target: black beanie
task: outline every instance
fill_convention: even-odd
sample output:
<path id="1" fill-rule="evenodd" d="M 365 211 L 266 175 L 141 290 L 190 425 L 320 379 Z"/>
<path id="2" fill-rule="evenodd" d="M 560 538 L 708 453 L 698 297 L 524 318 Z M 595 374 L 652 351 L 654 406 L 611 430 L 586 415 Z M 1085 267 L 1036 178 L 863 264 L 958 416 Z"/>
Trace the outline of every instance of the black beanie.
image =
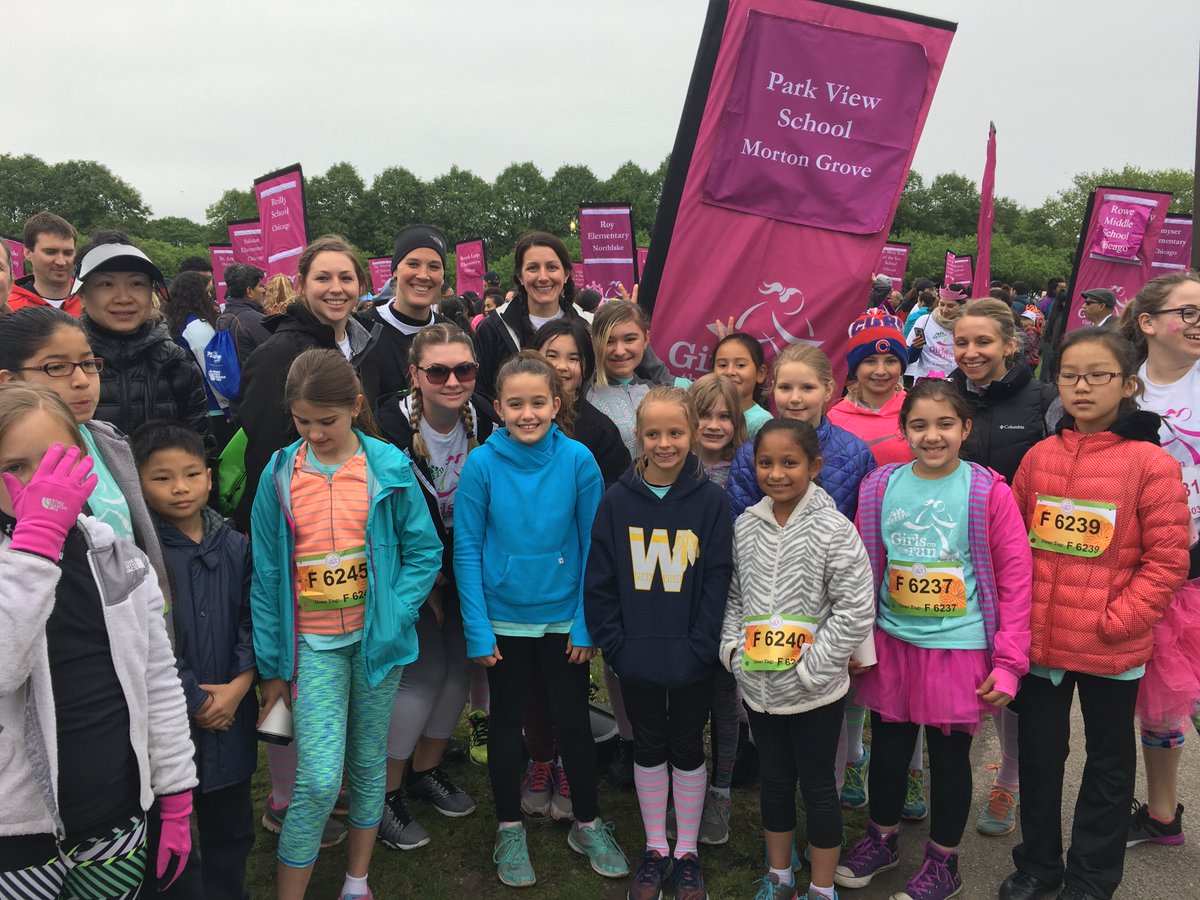
<path id="1" fill-rule="evenodd" d="M 408 226 L 400 230 L 395 237 L 394 252 L 392 259 L 391 271 L 394 273 L 400 262 L 413 250 L 419 248 L 428 248 L 434 250 L 439 256 L 444 267 L 445 266 L 447 250 L 446 239 L 442 231 L 434 226 L 417 224 Z"/>

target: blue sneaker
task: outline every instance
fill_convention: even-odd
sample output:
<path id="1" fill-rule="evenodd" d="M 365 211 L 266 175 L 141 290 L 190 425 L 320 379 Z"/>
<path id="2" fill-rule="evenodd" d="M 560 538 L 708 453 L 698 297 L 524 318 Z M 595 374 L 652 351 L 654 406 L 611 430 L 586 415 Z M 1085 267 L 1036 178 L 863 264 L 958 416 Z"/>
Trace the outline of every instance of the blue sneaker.
<path id="1" fill-rule="evenodd" d="M 848 762 L 845 767 L 844 783 L 841 795 L 841 805 L 845 808 L 855 809 L 867 807 L 868 803 L 868 790 L 867 783 L 868 779 L 870 755 L 869 751 L 865 751 L 862 757 L 858 762 L 852 763 Z"/>
<path id="2" fill-rule="evenodd" d="M 925 784 L 924 771 L 909 769 L 907 777 L 907 791 L 905 800 L 902 810 L 902 818 L 907 821 L 923 821 L 928 815 L 928 808 L 925 795 Z"/>
<path id="3" fill-rule="evenodd" d="M 537 881 L 528 852 L 525 828 L 520 825 L 497 828 L 493 860 L 498 866 L 497 874 L 501 882 L 509 887 L 521 888 L 533 886 Z"/>
<path id="4" fill-rule="evenodd" d="M 754 900 L 798 900 L 796 884 L 786 885 L 781 883 L 778 876 L 770 872 L 761 879 L 758 891 L 755 895 Z"/>
<path id="5" fill-rule="evenodd" d="M 630 869 L 627 859 L 613 836 L 613 823 L 604 823 L 598 817 L 591 826 L 583 827 L 576 821 L 572 826 L 568 835 L 568 845 L 576 852 L 587 856 L 594 871 L 607 878 L 621 878 L 629 875 Z"/>

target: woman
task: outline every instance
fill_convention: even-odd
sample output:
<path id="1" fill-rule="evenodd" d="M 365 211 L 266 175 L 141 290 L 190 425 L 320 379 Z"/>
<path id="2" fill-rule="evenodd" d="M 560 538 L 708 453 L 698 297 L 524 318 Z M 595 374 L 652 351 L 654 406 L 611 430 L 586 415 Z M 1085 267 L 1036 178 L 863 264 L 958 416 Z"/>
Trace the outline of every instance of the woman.
<path id="1" fill-rule="evenodd" d="M 206 350 L 216 331 L 216 325 L 221 313 L 209 290 L 209 279 L 206 272 L 187 271 L 179 274 L 172 283 L 170 299 L 164 309 L 163 316 L 172 339 L 193 356 L 202 373 L 211 426 L 220 449 L 225 447 L 234 430 L 226 414 L 230 401 L 209 382 L 207 371 Z"/>
<path id="2" fill-rule="evenodd" d="M 916 359 L 908 365 L 905 374 L 909 379 L 924 377 L 935 371 L 946 373 L 954 368 L 953 339 L 953 323 L 965 304 L 968 296 L 967 291 L 956 284 L 940 291 L 938 305 L 926 315 L 917 319 L 907 337 L 908 346 L 920 352 Z"/>

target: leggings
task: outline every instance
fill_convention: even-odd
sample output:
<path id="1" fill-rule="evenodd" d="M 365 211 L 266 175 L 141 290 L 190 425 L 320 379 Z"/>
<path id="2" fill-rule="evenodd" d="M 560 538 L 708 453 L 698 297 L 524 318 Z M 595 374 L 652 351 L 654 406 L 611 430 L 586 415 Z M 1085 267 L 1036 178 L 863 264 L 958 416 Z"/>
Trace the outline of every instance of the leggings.
<path id="1" fill-rule="evenodd" d="M 716 675 L 711 698 L 712 776 L 712 787 L 726 790 L 730 787 L 733 769 L 736 758 L 739 735 L 739 711 L 741 707 L 737 682 L 731 673 L 721 668 Z"/>
<path id="2" fill-rule="evenodd" d="M 523 725 L 526 747 L 532 762 L 553 762 L 558 755 L 554 727 L 550 713 L 550 699 L 537 657 L 531 660 Z"/>
<path id="3" fill-rule="evenodd" d="M 645 687 L 627 684 L 623 685 L 624 703 L 632 726 L 635 749 L 635 763 L 642 768 L 650 769 L 668 763 L 676 770 L 690 772 L 705 767 L 704 730 L 711 706 L 713 683 L 711 677 L 697 683 L 678 688 Z"/>
<path id="4" fill-rule="evenodd" d="M 26 842 L 38 857 L 49 861 L 0 873 L 0 898 L 73 898 L 77 900 L 135 900 L 141 891 L 146 864 L 146 824 L 143 816 L 137 815 L 94 837 L 69 845 L 59 845 L 51 835 L 33 836 Z"/>
<path id="5" fill-rule="evenodd" d="M 443 624 L 439 626 L 427 602 L 422 605 L 416 628 L 420 651 L 419 659 L 404 668 L 392 708 L 387 741 L 387 757 L 399 760 L 409 760 L 420 737 L 444 740 L 452 735 L 467 697 L 473 666 L 466 654 L 466 641 L 457 604 L 447 604 Z"/>
<path id="6" fill-rule="evenodd" d="M 348 775 L 350 805 L 349 824 L 362 830 L 377 826 L 382 817 L 386 771 L 386 739 L 390 714 L 402 668 L 393 668 L 375 688 L 369 687 L 364 670 L 360 643 L 331 650 L 312 650 L 303 638 L 298 643 L 296 694 L 293 709 L 298 761 L 295 789 L 279 841 L 277 856 L 284 864 L 297 869 L 311 865 L 317 858 L 322 832 L 339 794 L 344 764 Z"/>
<path id="7" fill-rule="evenodd" d="M 808 842 L 817 849 L 840 848 L 842 840 L 842 813 L 834 778 L 835 759 L 844 708 L 844 697 L 831 703 L 799 714 L 779 715 L 760 713 L 747 707 L 747 713 L 755 734 L 760 763 L 760 804 L 763 827 L 768 832 L 783 833 L 794 831 L 796 823 L 796 787 L 798 783 L 806 808 Z"/>
<path id="8" fill-rule="evenodd" d="M 927 727 L 924 732 L 928 746 L 930 785 L 930 839 L 936 844 L 949 848 L 957 847 L 962 838 L 970 810 L 972 794 L 972 772 L 969 754 L 973 735 L 959 730 L 947 734 L 935 727 Z M 871 819 L 878 825 L 889 827 L 899 824 L 907 790 L 907 771 L 921 727 L 915 723 L 885 722 L 876 712 L 872 712 L 872 756 L 869 774 L 869 799 Z"/>
<path id="9" fill-rule="evenodd" d="M 497 636 L 497 643 L 502 659 L 487 670 L 491 695 L 488 765 L 497 818 L 501 822 L 520 822 L 520 782 L 524 767 L 524 751 L 521 732 L 530 670 L 535 658 L 541 668 L 549 696 L 551 712 L 558 731 L 564 768 L 571 787 L 573 806 L 577 821 L 590 822 L 598 815 L 596 750 L 592 735 L 588 702 L 588 665 L 571 664 L 566 653 L 568 635 L 551 633 L 538 638 Z"/>

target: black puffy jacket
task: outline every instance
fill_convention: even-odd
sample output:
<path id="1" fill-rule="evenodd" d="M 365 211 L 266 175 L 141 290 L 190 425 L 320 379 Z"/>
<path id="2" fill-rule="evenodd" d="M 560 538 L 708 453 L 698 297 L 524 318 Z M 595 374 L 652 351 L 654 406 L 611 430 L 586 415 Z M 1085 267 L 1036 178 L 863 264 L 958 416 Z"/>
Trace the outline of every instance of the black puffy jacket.
<path id="1" fill-rule="evenodd" d="M 972 412 L 972 430 L 959 452 L 962 459 L 990 467 L 1001 474 L 1010 485 L 1024 456 L 1032 446 L 1052 433 L 1045 423 L 1046 415 L 1057 396 L 1057 388 L 1033 378 L 1029 365 L 1018 363 L 1008 370 L 1004 377 L 990 384 L 981 392 L 967 388 L 967 379 L 961 370 L 955 369 L 950 376 L 965 397 Z"/>
<path id="2" fill-rule="evenodd" d="M 84 315 L 81 321 L 94 354 L 106 361 L 100 376 L 100 398 L 94 417 L 111 424 L 127 436 L 150 419 L 163 418 L 183 421 L 203 437 L 210 457 L 215 454 L 215 441 L 211 430 L 202 374 L 193 356 L 172 340 L 165 324 L 157 319 L 145 322 L 133 333 L 117 333 L 102 327 Z"/>

